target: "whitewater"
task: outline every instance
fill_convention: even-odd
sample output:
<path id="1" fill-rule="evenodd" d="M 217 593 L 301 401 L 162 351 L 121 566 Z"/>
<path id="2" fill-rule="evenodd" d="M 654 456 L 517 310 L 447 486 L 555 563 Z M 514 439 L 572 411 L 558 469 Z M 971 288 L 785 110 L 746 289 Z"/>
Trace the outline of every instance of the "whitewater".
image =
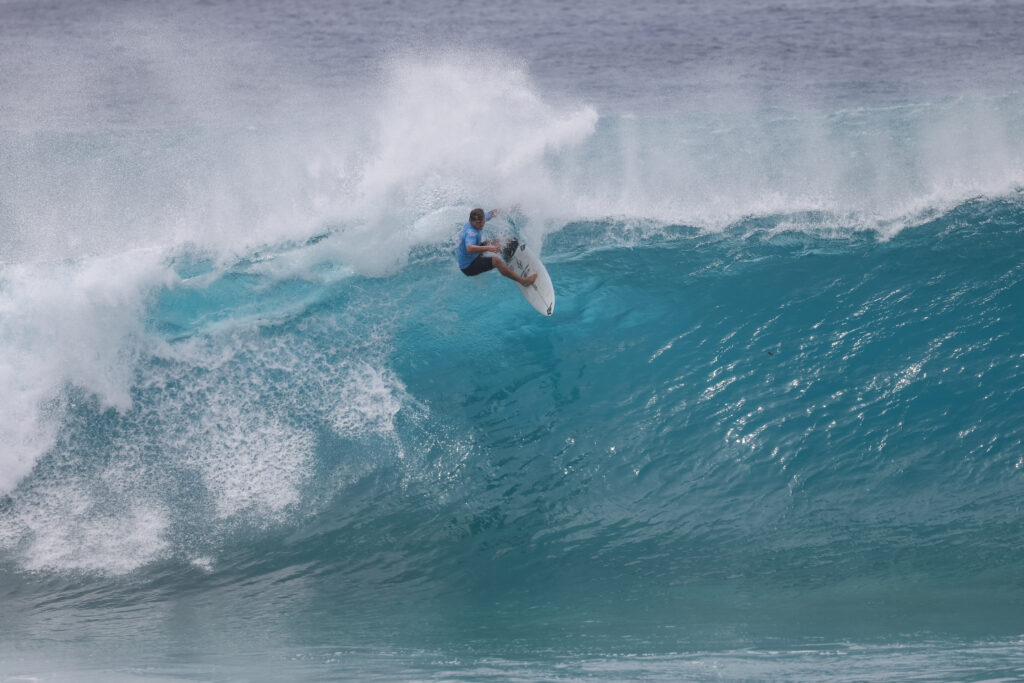
<path id="1" fill-rule="evenodd" d="M 1003 2 L 638 3 L 630 7 L 496 3 L 472 12 L 454 2 L 338 5 L 310 0 L 284 9 L 273 3 L 0 3 L 0 429 L 0 680 L 1003 680 L 1024 677 L 1024 90 L 1024 7 Z M 544 259 L 559 298 L 553 318 L 540 317 L 497 273 L 466 279 L 454 264 L 457 233 L 475 206 L 504 209 L 487 233 L 523 239 Z"/>

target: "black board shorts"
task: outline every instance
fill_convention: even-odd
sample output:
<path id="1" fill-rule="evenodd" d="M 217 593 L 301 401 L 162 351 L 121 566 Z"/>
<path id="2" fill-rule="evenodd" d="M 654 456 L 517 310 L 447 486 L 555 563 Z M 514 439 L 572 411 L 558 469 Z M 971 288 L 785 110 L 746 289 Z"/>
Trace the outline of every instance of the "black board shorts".
<path id="1" fill-rule="evenodd" d="M 492 257 L 488 256 L 479 255 L 465 268 L 461 269 L 464 274 L 468 276 L 474 276 L 488 271 L 494 268 Z"/>

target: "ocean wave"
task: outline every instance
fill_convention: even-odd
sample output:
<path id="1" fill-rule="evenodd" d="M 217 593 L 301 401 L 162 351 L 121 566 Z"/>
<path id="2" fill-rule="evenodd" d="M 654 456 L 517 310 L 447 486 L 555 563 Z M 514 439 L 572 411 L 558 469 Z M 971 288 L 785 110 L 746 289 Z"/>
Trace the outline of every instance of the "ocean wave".
<path id="1" fill-rule="evenodd" d="M 878 559 L 877 549 L 907 548 L 906 563 L 941 569 L 950 543 L 969 543 L 978 562 L 1004 566 L 1017 552 L 1004 545 L 1010 485 L 1020 473 L 1016 406 L 1021 368 L 1013 343 L 1019 323 L 1021 201 L 1014 197 L 971 202 L 892 238 L 856 231 L 843 236 L 785 227 L 796 218 L 750 218 L 722 232 L 611 221 L 575 223 L 547 236 L 545 251 L 560 300 L 558 319 L 543 323 L 500 278 L 466 280 L 454 268 L 446 245 L 436 246 L 391 276 L 371 277 L 325 263 L 322 278 L 309 274 L 331 237 L 266 249 L 230 263 L 180 249 L 169 257 L 152 251 L 3 270 L 4 504 L 0 512 L 0 550 L 26 570 L 118 574 L 173 561 L 215 570 L 254 539 L 293 533 L 311 540 L 274 557 L 288 564 L 325 543 L 337 553 L 352 539 L 341 519 L 356 525 L 365 551 L 378 558 L 373 538 L 404 537 L 401 553 L 425 559 L 419 575 L 438 578 L 452 567 L 432 564 L 433 549 L 481 537 L 520 563 L 558 553 L 567 563 L 652 553 L 665 559 L 648 570 L 711 577 L 739 570 L 772 573 L 789 584 L 777 562 L 796 568 L 804 550 L 852 578 Z"/>
<path id="2" fill-rule="evenodd" d="M 517 485 L 546 493 L 529 499 L 541 509 L 559 509 L 601 483 L 608 498 L 561 523 L 560 545 L 627 544 L 616 508 L 661 495 L 648 471 L 680 483 L 696 471 L 747 502 L 751 520 L 762 496 L 781 519 L 830 475 L 811 463 L 815 453 L 837 450 L 845 457 L 828 461 L 850 501 L 864 480 L 876 509 L 888 509 L 884 490 L 932 453 L 906 437 L 963 443 L 990 495 L 988 471 L 1014 477 L 1020 466 L 1008 454 L 1020 441 L 1007 413 L 960 414 L 948 430 L 910 429 L 902 414 L 930 424 L 950 415 L 935 377 L 953 377 L 963 404 L 1014 396 L 1020 361 L 1008 344 L 1016 333 L 1019 269 L 1005 259 L 1018 252 L 1023 159 L 1017 98 L 964 98 L 830 112 L 752 109 L 669 116 L 600 115 L 593 107 L 544 95 L 518 60 L 453 52 L 431 58 L 400 56 L 384 66 L 372 108 L 298 130 L 282 121 L 167 129 L 2 133 L 0 145 L 13 161 L 0 173 L 6 234 L 0 249 L 0 494 L 0 549 L 26 569 L 123 573 L 170 559 L 214 567 L 224 538 L 301 525 L 375 472 L 388 472 L 403 491 L 468 505 L 455 528 L 501 527 L 508 514 L 470 500 L 502 466 L 470 463 L 538 452 L 550 460 Z M 506 208 L 488 229 L 527 240 L 548 261 L 560 300 L 557 331 L 542 327 L 495 278 L 464 280 L 451 263 L 455 236 L 471 206 Z M 717 548 L 752 534 L 745 517 L 733 517 L 714 541 Z M 714 489 L 693 485 L 702 508 L 729 517 Z M 895 444 L 921 455 L 897 466 L 877 459 Z M 697 535 L 708 533 L 698 509 L 685 507 L 699 521 L 669 520 Z M 639 499 L 617 500 L 627 482 L 643 482 Z M 485 369 L 486 382 L 454 360 L 468 357 Z M 473 427 L 475 419 L 497 420 L 485 435 Z M 586 437 L 567 426 L 578 421 L 594 433 Z M 810 523 L 802 533 L 827 533 Z"/>

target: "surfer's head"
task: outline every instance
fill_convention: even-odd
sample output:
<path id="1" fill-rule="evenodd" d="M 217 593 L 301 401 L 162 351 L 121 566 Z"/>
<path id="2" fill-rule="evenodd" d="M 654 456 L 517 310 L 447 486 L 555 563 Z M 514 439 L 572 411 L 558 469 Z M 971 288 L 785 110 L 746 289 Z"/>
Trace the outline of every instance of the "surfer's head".
<path id="1" fill-rule="evenodd" d="M 469 221 L 472 226 L 477 229 L 482 229 L 485 222 L 485 213 L 483 209 L 479 208 L 474 208 L 469 215 Z"/>

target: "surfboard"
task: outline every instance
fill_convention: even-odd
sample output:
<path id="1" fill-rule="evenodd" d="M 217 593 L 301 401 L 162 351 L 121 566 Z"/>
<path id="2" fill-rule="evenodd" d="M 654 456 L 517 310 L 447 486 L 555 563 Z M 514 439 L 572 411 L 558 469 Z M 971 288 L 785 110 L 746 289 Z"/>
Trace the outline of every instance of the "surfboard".
<path id="1" fill-rule="evenodd" d="M 544 265 L 536 255 L 528 249 L 525 243 L 513 239 L 508 241 L 503 250 L 503 258 L 512 270 L 522 277 L 526 277 L 533 273 L 537 273 L 538 277 L 528 288 L 518 284 L 521 293 L 534 309 L 546 316 L 551 316 L 554 309 L 555 297 L 553 286 L 549 275 Z"/>

